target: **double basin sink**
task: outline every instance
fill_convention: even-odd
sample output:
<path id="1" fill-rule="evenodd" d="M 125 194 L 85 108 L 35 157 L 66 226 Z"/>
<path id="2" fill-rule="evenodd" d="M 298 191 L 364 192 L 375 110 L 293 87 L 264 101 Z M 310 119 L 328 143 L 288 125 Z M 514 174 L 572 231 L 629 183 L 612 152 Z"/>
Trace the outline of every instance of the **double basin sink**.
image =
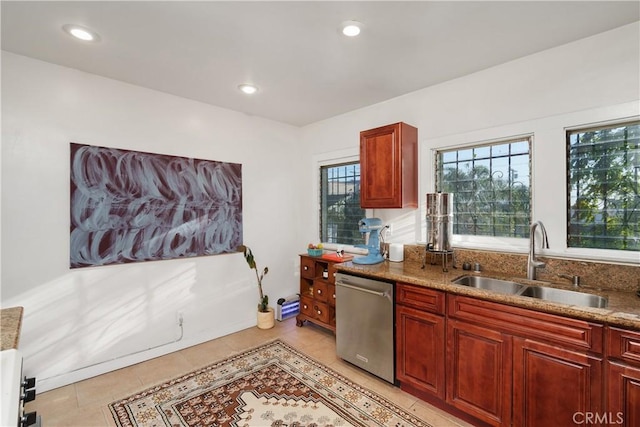
<path id="1" fill-rule="evenodd" d="M 491 291 L 502 294 L 529 297 L 546 301 L 586 307 L 603 308 L 607 308 L 607 299 L 597 295 L 581 292 L 553 288 L 541 286 L 530 286 L 510 281 L 478 276 L 463 276 L 452 281 L 454 283 L 460 285 Z"/>

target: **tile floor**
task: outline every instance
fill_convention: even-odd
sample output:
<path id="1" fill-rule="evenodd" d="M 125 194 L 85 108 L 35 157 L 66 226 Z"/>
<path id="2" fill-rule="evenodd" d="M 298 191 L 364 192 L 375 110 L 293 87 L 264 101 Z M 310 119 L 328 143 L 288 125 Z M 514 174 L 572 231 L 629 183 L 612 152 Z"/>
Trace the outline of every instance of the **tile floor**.
<path id="1" fill-rule="evenodd" d="M 93 427 L 116 426 L 107 404 L 155 385 L 197 369 L 234 354 L 276 338 L 280 339 L 344 375 L 353 381 L 380 394 L 401 407 L 437 427 L 471 426 L 377 378 L 339 359 L 335 353 L 335 338 L 333 333 L 315 325 L 307 323 L 301 328 L 296 326 L 294 318 L 277 323 L 273 329 L 265 330 L 251 328 L 141 363 L 40 394 L 34 401 L 27 404 L 27 411 L 36 410 L 42 418 L 42 427 Z"/>

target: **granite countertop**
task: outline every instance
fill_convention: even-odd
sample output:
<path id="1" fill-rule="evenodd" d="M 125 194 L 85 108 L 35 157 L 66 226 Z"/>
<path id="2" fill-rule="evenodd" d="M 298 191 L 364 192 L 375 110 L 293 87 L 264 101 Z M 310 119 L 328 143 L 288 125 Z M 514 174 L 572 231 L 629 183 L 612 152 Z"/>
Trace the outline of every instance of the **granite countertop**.
<path id="1" fill-rule="evenodd" d="M 1 317 L 0 320 L 0 336 L 1 334 L 0 350 L 17 349 L 18 347 L 23 311 L 23 307 L 10 307 L 12 308 L 1 309 L 0 312 Z"/>
<path id="2" fill-rule="evenodd" d="M 375 265 L 361 265 L 348 262 L 335 265 L 338 271 L 374 278 L 414 284 L 448 292 L 453 294 L 464 295 L 539 311 L 640 330 L 640 300 L 635 292 L 585 288 L 576 289 L 569 286 L 547 282 L 533 281 L 523 278 L 511 277 L 489 271 L 479 273 L 450 268 L 448 272 L 443 272 L 441 265 L 435 265 L 427 264 L 423 270 L 422 265 L 410 262 L 395 262 L 385 261 Z M 558 288 L 595 294 L 608 298 L 608 304 L 606 308 L 593 308 L 569 305 L 520 296 L 498 294 L 494 292 L 451 283 L 456 278 L 461 275 L 477 275 L 508 280 L 532 286 L 548 286 Z"/>

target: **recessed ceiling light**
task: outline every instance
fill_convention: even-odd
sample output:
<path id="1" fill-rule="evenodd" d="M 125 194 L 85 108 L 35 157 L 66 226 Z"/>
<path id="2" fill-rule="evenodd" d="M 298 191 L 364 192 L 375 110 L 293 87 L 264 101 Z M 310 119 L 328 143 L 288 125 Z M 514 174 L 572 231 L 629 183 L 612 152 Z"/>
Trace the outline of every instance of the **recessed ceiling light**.
<path id="1" fill-rule="evenodd" d="M 95 32 L 85 27 L 77 25 L 67 24 L 62 27 L 65 32 L 78 39 L 83 41 L 94 42 L 100 39 L 99 35 Z"/>
<path id="2" fill-rule="evenodd" d="M 238 89 L 242 91 L 243 93 L 248 94 L 253 94 L 257 92 L 258 90 L 258 88 L 256 86 L 248 84 L 242 84 L 238 86 Z"/>
<path id="3" fill-rule="evenodd" d="M 360 22 L 356 21 L 346 21 L 342 23 L 341 32 L 346 36 L 353 37 L 359 35 L 361 31 L 362 25 Z"/>

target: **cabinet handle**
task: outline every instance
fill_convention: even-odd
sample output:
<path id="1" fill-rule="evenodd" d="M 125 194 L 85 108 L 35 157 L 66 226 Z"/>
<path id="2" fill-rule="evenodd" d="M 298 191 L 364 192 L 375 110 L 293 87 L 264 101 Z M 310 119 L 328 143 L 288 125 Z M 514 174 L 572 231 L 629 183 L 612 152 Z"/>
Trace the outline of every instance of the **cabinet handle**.
<path id="1" fill-rule="evenodd" d="M 308 270 L 308 266 L 303 266 L 303 268 L 306 272 Z"/>
<path id="2" fill-rule="evenodd" d="M 304 309 L 307 309 L 308 307 L 305 303 L 303 306 Z"/>
<path id="3" fill-rule="evenodd" d="M 334 300 L 336 297 L 335 292 L 332 296 Z"/>
<path id="4" fill-rule="evenodd" d="M 36 423 L 37 419 L 37 416 L 36 411 L 34 411 L 23 415 L 19 420 L 21 426 L 30 426 Z"/>
<path id="5" fill-rule="evenodd" d="M 322 294 L 322 290 L 320 289 L 318 289 L 317 292 L 320 296 Z"/>
<path id="6" fill-rule="evenodd" d="M 322 313 L 319 309 L 317 312 L 318 315 L 322 315 Z"/>
<path id="7" fill-rule="evenodd" d="M 24 393 L 21 397 L 24 403 L 32 401 L 36 398 L 36 391 L 33 389 L 29 390 L 24 391 Z"/>

